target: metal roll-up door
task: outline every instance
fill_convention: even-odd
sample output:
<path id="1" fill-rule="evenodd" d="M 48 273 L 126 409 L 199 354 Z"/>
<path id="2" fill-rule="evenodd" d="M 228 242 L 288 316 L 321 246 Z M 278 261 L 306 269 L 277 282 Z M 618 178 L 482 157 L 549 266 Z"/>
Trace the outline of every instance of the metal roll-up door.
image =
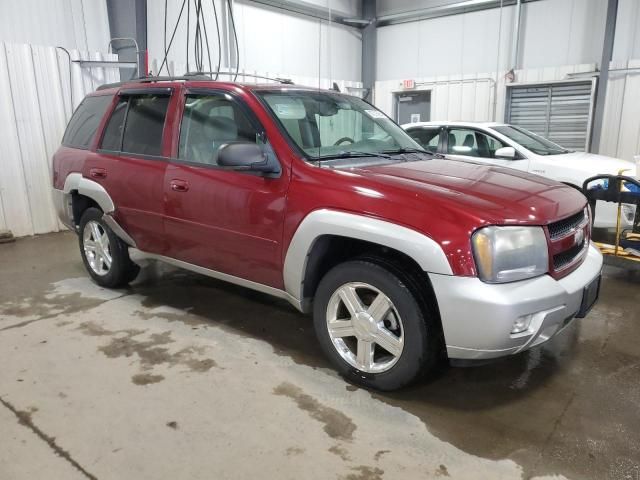
<path id="1" fill-rule="evenodd" d="M 591 116 L 593 101 L 593 84 L 591 80 L 586 82 L 567 82 L 526 86 L 514 86 L 508 88 L 506 118 L 507 123 L 523 127 L 552 141 L 572 150 L 586 150 L 588 146 L 591 123 Z"/>

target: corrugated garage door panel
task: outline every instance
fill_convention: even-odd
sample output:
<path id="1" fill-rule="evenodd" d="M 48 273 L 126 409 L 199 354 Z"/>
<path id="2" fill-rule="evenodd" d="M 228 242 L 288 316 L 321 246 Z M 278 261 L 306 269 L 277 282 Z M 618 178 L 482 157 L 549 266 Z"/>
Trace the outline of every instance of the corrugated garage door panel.
<path id="1" fill-rule="evenodd" d="M 508 100 L 507 121 L 512 124 L 520 126 L 547 138 L 565 147 L 576 150 L 585 150 L 587 146 L 592 97 L 592 82 L 563 83 L 544 85 L 509 87 Z"/>
<path id="2" fill-rule="evenodd" d="M 63 228 L 57 218 L 51 195 L 51 158 L 58 147 L 68 120 L 74 107 L 78 105 L 85 95 L 103 83 L 119 80 L 118 69 L 82 69 L 76 64 L 72 65 L 73 102 L 71 106 L 69 61 L 66 55 L 52 47 L 44 47 L 19 44 L 0 43 L 0 144 L 2 148 L 0 179 L 0 229 L 9 229 L 17 236 L 57 231 Z M 117 60 L 116 55 L 87 54 L 71 51 L 73 59 Z"/>

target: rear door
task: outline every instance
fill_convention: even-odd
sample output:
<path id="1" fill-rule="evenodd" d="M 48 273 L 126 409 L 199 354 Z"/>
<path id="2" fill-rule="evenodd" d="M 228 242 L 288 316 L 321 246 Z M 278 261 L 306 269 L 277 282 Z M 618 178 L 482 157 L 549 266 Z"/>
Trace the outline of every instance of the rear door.
<path id="1" fill-rule="evenodd" d="M 224 91 L 208 90 L 192 90 L 186 92 L 181 102 L 182 119 L 179 131 L 174 133 L 174 156 L 166 171 L 164 185 L 166 205 L 165 232 L 170 245 L 168 256 L 202 267 L 282 289 L 281 248 L 285 203 L 289 177 L 284 171 L 278 176 L 264 176 L 250 172 L 234 171 L 216 164 L 217 150 L 227 142 L 254 142 L 260 144 L 267 154 L 275 156 L 261 125 L 250 109 L 236 96 Z"/>
<path id="2" fill-rule="evenodd" d="M 511 146 L 492 135 L 480 130 L 472 128 L 452 126 L 447 128 L 444 140 L 444 153 L 446 158 L 459 160 L 463 160 L 496 165 L 512 168 L 524 171 L 528 170 L 529 161 L 516 151 L 516 157 L 512 159 L 496 158 L 495 153 L 498 149 Z"/>
<path id="3" fill-rule="evenodd" d="M 164 174 L 167 164 L 164 149 L 167 143 L 164 139 L 165 124 L 169 111 L 173 90 L 169 88 L 127 90 L 121 91 L 116 99 L 97 151 L 85 165 L 85 176 L 99 183 L 106 189 L 116 206 L 115 217 L 118 222 L 133 239 L 140 250 L 156 253 L 163 253 L 165 249 L 163 238 L 163 188 Z"/>

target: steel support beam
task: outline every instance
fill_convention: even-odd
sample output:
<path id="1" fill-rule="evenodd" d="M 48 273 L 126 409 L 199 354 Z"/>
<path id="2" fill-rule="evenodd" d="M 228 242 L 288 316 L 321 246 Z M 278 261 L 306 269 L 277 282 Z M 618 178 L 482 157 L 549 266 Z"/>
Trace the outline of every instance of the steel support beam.
<path id="1" fill-rule="evenodd" d="M 378 26 L 384 26 L 417 21 L 483 10 L 496 8 L 500 8 L 501 4 L 501 0 L 464 0 L 458 2 L 412 10 L 382 15 L 378 17 Z M 503 6 L 509 6 L 516 5 L 518 0 L 503 0 Z M 520 0 L 523 2 L 530 2 L 539 0 Z"/>
<path id="2" fill-rule="evenodd" d="M 362 6 L 363 10 L 362 15 L 368 22 L 362 31 L 362 65 L 361 76 L 365 95 L 364 96 L 365 100 L 372 101 L 375 81 L 376 77 L 377 36 L 376 27 L 376 0 L 362 0 Z"/>
<path id="3" fill-rule="evenodd" d="M 514 26 L 512 42 L 511 62 L 510 68 L 514 70 L 518 69 L 518 57 L 520 41 L 520 33 L 522 10 L 522 0 L 517 0 L 516 5 L 516 12 L 514 18 Z"/>
<path id="4" fill-rule="evenodd" d="M 618 5 L 618 0 L 608 0 L 604 40 L 600 65 L 600 71 L 597 89 L 592 133 L 589 152 L 599 153 L 600 145 L 600 140 L 602 132 L 604 112 L 610 64 L 612 57 L 615 36 Z"/>
<path id="5" fill-rule="evenodd" d="M 357 18 L 350 18 L 353 16 L 346 12 L 342 12 L 302 1 L 298 0 L 245 0 L 253 3 L 260 4 L 280 10 L 286 11 L 301 15 L 348 26 L 362 28 L 361 19 Z"/>
<path id="6" fill-rule="evenodd" d="M 132 42 L 113 42 L 112 47 L 113 51 L 119 55 L 119 60 L 125 62 L 136 62 L 138 66 L 137 72 L 133 72 L 135 76 L 140 76 L 145 74 L 145 53 L 147 49 L 147 0 L 107 0 L 107 8 L 111 38 L 132 38 L 136 40 L 139 50 L 138 54 Z M 132 74 L 131 68 L 121 71 L 121 77 L 125 79 L 129 78 Z"/>

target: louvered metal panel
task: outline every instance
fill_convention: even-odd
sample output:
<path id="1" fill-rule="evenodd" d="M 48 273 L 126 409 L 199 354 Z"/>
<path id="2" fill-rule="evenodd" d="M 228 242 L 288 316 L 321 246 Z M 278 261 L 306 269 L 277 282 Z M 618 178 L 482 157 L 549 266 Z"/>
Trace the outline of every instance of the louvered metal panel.
<path id="1" fill-rule="evenodd" d="M 575 150 L 584 150 L 588 149 L 593 100 L 593 84 L 591 80 L 586 82 L 569 82 L 524 86 L 508 87 L 506 117 L 507 122 L 527 129 L 567 148 Z"/>

